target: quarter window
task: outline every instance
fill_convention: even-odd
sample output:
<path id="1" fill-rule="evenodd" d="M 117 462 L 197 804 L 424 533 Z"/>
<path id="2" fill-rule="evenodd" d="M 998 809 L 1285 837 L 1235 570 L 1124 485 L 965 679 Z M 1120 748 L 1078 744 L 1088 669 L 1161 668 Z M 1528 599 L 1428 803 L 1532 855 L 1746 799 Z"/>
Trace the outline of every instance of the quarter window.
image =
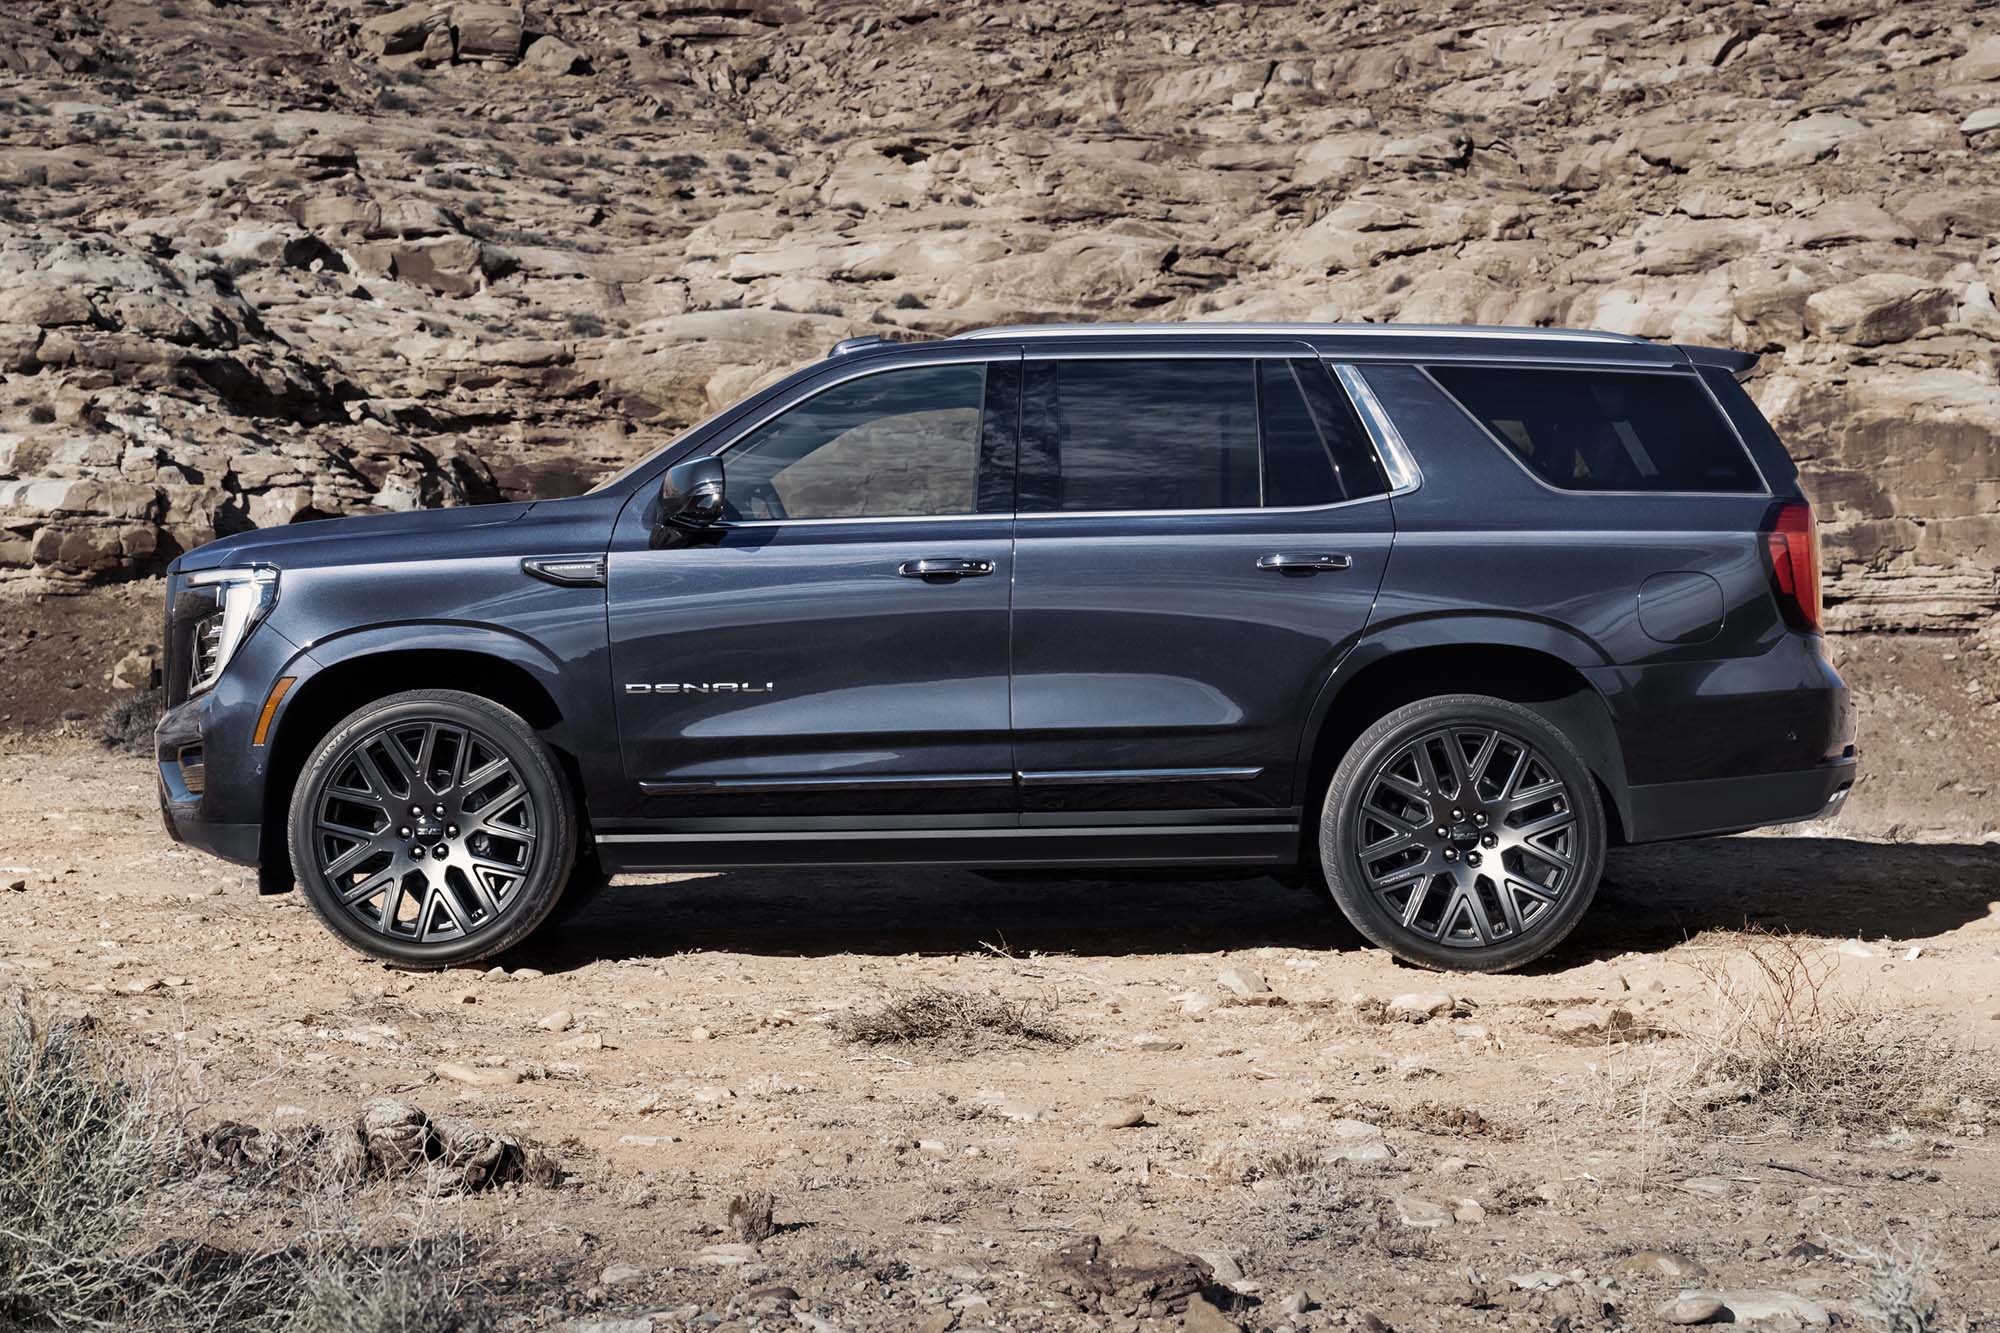
<path id="1" fill-rule="evenodd" d="M 980 428 L 986 369 L 982 364 L 916 367 L 863 376 L 832 386 L 752 431 L 724 453 L 728 517 L 739 520 L 946 516 L 976 513 Z"/>
<path id="2" fill-rule="evenodd" d="M 1559 489 L 1587 492 L 1755 492 L 1764 489 L 1751 460 L 1703 388 L 1690 376 L 1667 373 L 1501 368 L 1456 365 L 1431 367 L 1431 376 L 1536 476 Z"/>

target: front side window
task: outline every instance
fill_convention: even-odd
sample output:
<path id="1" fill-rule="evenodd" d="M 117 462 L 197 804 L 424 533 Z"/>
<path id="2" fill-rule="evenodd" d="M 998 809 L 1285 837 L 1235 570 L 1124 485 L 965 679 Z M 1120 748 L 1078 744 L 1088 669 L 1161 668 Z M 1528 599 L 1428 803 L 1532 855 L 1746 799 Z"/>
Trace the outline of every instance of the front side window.
<path id="1" fill-rule="evenodd" d="M 987 368 L 976 364 L 913 367 L 857 377 L 829 388 L 756 428 L 724 453 L 728 518 L 734 520 L 921 517 L 971 514 L 977 512 L 980 428 Z"/>
<path id="2" fill-rule="evenodd" d="M 1680 374 L 1445 365 L 1430 367 L 1431 376 L 1534 474 L 1557 489 L 1584 492 L 1758 492 L 1764 489 L 1753 463 L 1706 392 L 1694 378 Z"/>

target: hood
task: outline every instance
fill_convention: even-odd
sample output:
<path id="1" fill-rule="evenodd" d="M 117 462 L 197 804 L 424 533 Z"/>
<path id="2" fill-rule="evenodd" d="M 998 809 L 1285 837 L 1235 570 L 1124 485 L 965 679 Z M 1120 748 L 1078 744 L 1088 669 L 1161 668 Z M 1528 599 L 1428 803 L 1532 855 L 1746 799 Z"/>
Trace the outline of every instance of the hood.
<path id="1" fill-rule="evenodd" d="M 277 527 L 256 529 L 220 538 L 179 556 L 168 572 L 181 573 L 233 564 L 270 563 L 283 568 L 288 553 L 306 546 L 321 547 L 328 543 L 407 536 L 420 538 L 504 525 L 521 519 L 536 503 L 525 502 L 432 509 L 301 522 Z M 324 563 L 323 555 L 316 554 L 312 563 Z"/>

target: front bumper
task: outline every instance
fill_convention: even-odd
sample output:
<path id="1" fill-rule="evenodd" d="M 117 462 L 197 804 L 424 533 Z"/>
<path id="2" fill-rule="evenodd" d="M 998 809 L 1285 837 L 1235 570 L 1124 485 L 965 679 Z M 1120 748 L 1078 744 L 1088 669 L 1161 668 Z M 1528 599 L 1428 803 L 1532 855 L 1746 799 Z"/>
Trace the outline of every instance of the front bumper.
<path id="1" fill-rule="evenodd" d="M 164 713 L 155 731 L 155 755 L 161 813 L 170 838 L 236 863 L 250 865 L 259 863 L 262 820 L 217 819 L 208 810 L 212 727 L 208 699 L 200 696 Z M 225 805 L 229 799 L 226 792 L 218 794 Z M 227 772 L 215 773 L 227 783 Z"/>
<path id="2" fill-rule="evenodd" d="M 268 624 L 256 628 L 212 689 L 174 704 L 164 712 L 156 728 L 154 746 L 160 806 L 166 830 L 174 840 L 240 864 L 260 865 L 267 811 L 265 797 L 270 758 L 268 747 L 254 744 L 257 720 L 274 683 L 282 676 L 305 677 L 313 663 Z M 282 722 L 282 706 L 273 722 Z"/>

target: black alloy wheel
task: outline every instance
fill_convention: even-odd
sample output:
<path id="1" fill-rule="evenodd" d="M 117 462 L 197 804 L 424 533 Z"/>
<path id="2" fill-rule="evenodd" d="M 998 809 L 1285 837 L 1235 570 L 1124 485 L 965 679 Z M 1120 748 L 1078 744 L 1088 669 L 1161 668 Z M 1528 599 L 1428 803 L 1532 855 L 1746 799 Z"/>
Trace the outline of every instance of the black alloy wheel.
<path id="1" fill-rule="evenodd" d="M 332 730 L 312 754 L 293 793 L 289 845 L 296 875 L 315 911 L 328 926 L 363 953 L 405 966 L 436 968 L 482 959 L 518 943 L 546 919 L 568 881 L 577 850 L 576 816 L 568 787 L 548 748 L 521 717 L 488 699 L 458 691 L 420 690 L 395 695 L 365 706 Z"/>
<path id="2" fill-rule="evenodd" d="M 1595 893 L 1604 860 L 1605 820 L 1595 781 L 1572 743 L 1546 719 L 1524 706 L 1481 695 L 1452 695 L 1421 700 L 1390 713 L 1362 734 L 1340 764 L 1328 792 L 1321 828 L 1322 861 L 1334 900 L 1362 934 L 1407 961 L 1439 969 L 1495 971 L 1517 967 L 1551 950 L 1574 927 Z"/>

